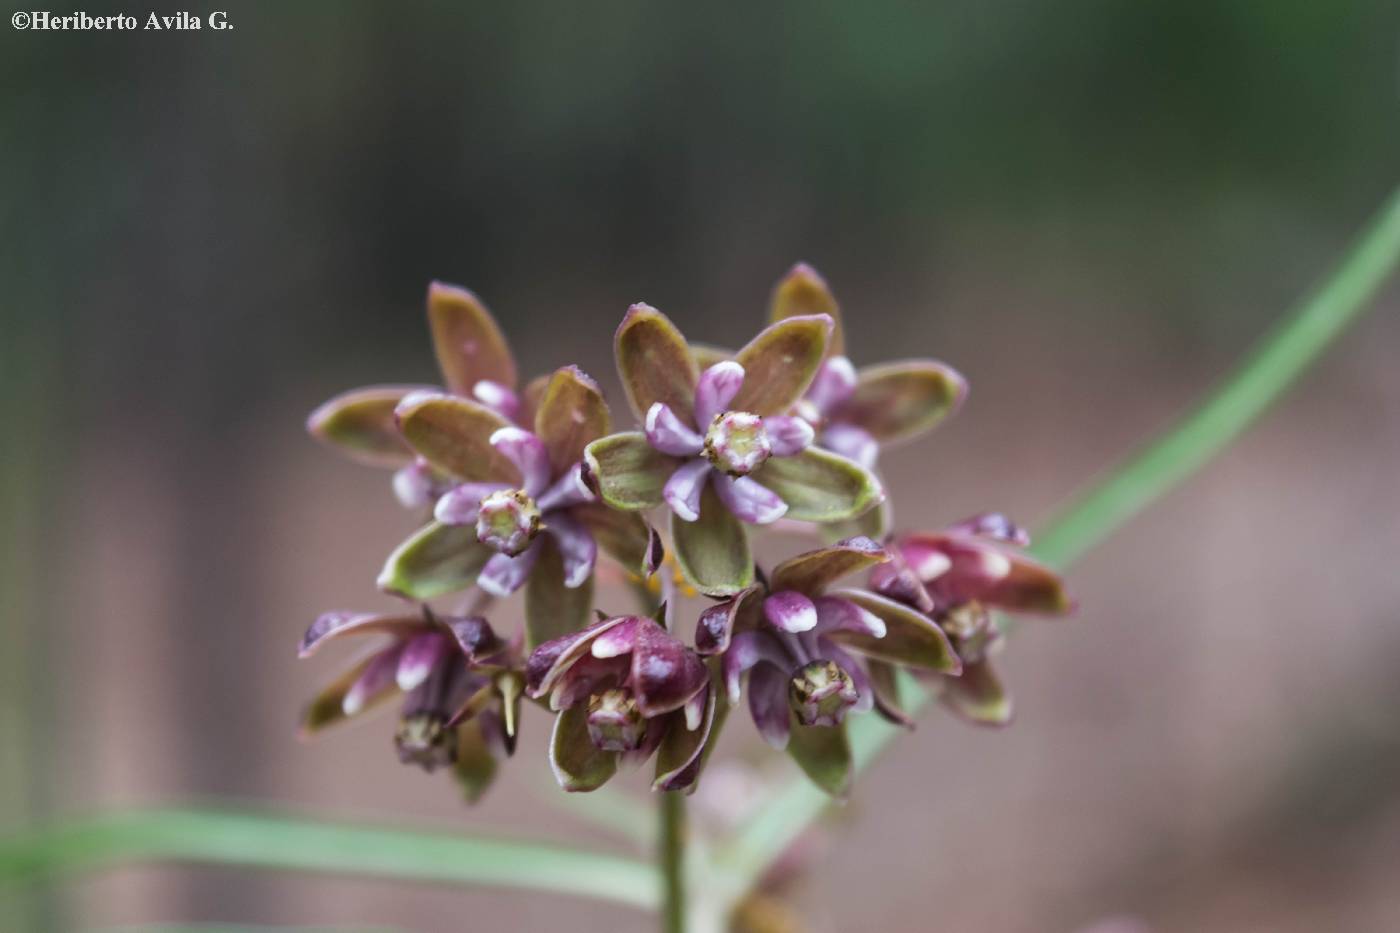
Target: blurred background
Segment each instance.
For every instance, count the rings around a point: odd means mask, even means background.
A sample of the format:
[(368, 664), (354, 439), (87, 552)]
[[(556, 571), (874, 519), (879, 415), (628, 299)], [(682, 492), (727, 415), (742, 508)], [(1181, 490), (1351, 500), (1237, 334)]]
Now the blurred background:
[[(629, 302), (645, 299), (669, 313), (692, 339), (737, 345), (759, 326), (771, 284), (799, 258), (822, 269), (844, 305), (856, 362), (932, 354), (971, 379), (970, 403), (932, 438), (883, 460), (905, 525), (920, 528), (995, 507), (1034, 527), (1102, 469), (1184, 411), (1333, 261), (1398, 179), (1400, 7), (1391, 0), (1085, 0), (899, 4), (787, 0), (729, 12), (681, 4), (227, 3), (231, 32), (4, 33), (0, 38), (0, 276), (0, 831), (126, 805), (260, 800), (296, 812), (571, 839), (626, 850), (559, 802), (543, 759), (546, 718), (530, 716), (523, 749), (481, 807), (464, 809), (452, 782), (398, 766), (385, 717), (301, 744), (294, 735), (301, 704), (342, 665), (343, 653), (297, 663), (294, 644), (319, 610), (387, 606), (372, 584), (384, 554), (413, 527), (379, 472), (350, 464), (303, 436), (305, 413), (331, 394), (362, 383), (435, 380), (421, 302), (430, 277), (468, 284), (496, 312), (530, 376), (576, 360), (616, 394), (609, 335)], [(855, 798), (810, 850), (810, 872), (782, 890), (810, 930), (1078, 931), (1116, 919), (1154, 931), (1300, 931), (1400, 929), (1400, 571), (1400, 292), (1393, 286), (1302, 387), (1221, 460), (1074, 568), (1078, 619), (1023, 625), (1004, 659), (1020, 702), (1014, 728), (979, 732), (934, 710), (858, 783)], [(82, 930), (150, 923), (320, 924), (417, 930), (581, 928), (648, 931), (651, 919), (618, 907), (558, 897), (198, 868), (137, 868), (41, 889), (0, 891), (0, 928)], [(752, 725), (736, 716), (726, 757), (772, 769), (714, 784), (788, 777), (788, 762), (754, 755)]]

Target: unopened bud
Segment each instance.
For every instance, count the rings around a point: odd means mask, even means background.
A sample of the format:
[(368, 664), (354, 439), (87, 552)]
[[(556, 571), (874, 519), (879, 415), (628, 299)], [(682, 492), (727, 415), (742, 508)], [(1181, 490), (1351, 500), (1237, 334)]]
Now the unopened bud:
[(418, 713), (403, 717), (398, 724), (394, 738), (400, 761), (405, 764), (415, 764), (430, 772), (439, 766), (451, 764), (456, 759), (456, 730), (446, 726), (445, 718), (435, 713)]

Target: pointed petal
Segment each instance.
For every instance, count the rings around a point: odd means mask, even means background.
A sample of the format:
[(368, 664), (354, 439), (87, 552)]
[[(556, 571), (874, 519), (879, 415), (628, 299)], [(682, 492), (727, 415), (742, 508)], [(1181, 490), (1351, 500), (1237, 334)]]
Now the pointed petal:
[(490, 445), (515, 466), (522, 479), (522, 488), (532, 497), (541, 495), (548, 488), (552, 475), (548, 451), (542, 441), (529, 432), (514, 426), (506, 426), (495, 431), (489, 438)]
[(685, 579), (706, 595), (720, 597), (734, 595), (754, 582), (753, 560), (746, 532), (742, 524), (721, 502), (712, 484), (707, 484), (702, 494), (699, 518), (693, 522), (685, 522), (674, 516), (670, 524), (674, 556)]
[(470, 397), (509, 420), (515, 420), (520, 410), (520, 399), (512, 389), (502, 384), (489, 380), (480, 380), (472, 388)]
[(598, 621), (581, 630), (565, 634), (540, 644), (530, 655), (526, 663), (527, 689), (532, 698), (539, 699), (548, 694), (570, 666), (589, 653), (594, 640), (614, 627), (636, 617), (616, 616)]
[(638, 513), (618, 511), (599, 504), (586, 504), (572, 507), (568, 513), (587, 528), (600, 548), (628, 572), (648, 576), (655, 570), (651, 558), (652, 547), (660, 547), (659, 536)]
[(339, 612), (327, 612), (319, 616), (305, 632), (298, 650), (298, 658), (308, 658), (323, 644), (342, 635), (357, 634), (389, 634), (403, 638), (425, 628), (426, 624), (422, 613), (390, 614)]
[(692, 428), (681, 420), (665, 403), (657, 402), (649, 409), (644, 420), (645, 435), (651, 446), (668, 455), (679, 457), (688, 457), (698, 455), (703, 448), (703, 438)]
[(955, 371), (942, 363), (917, 360), (883, 364), (861, 369), (855, 393), (839, 412), (840, 420), (862, 427), (881, 443), (896, 443), (909, 440), (933, 428), (960, 405), (967, 393), (967, 382)]
[(517, 385), (516, 367), (508, 345), (494, 319), (475, 295), (463, 288), (434, 281), (429, 287), (427, 302), (429, 323), (439, 367), (450, 390), (459, 395), (468, 395), (479, 380), (490, 380), (510, 389)]
[(886, 498), (876, 506), (852, 519), (825, 524), (820, 527), (820, 534), (829, 541), (837, 542), (854, 537), (866, 537), (876, 541), (884, 541), (889, 534), (892, 518), (891, 502)]
[(449, 525), (476, 525), (482, 499), (494, 492), (512, 488), (502, 483), (478, 483), (462, 483), (451, 489), (438, 500), (434, 509), (434, 517), (438, 522)]
[(395, 675), (397, 685), (399, 689), (406, 692), (412, 690), (427, 679), (433, 669), (452, 647), (446, 635), (437, 631), (423, 633), (406, 642), (401, 653)]
[(638, 706), (644, 716), (651, 718), (680, 708), (709, 683), (708, 671), (698, 655), (651, 620), (640, 619), (636, 624), (636, 640), (632, 651), (631, 684)]
[(686, 522), (693, 522), (698, 519), (702, 494), (706, 488), (711, 472), (711, 465), (703, 458), (695, 458), (687, 461), (675, 469), (663, 487), (663, 499), (675, 515)]
[(828, 352), (832, 354), (844, 354), (844, 337), (838, 305), (823, 277), (810, 265), (799, 262), (777, 283), (772, 296), (770, 307), (770, 320), (777, 321), (796, 316), (826, 314), (833, 319), (833, 329), (828, 344)]
[(822, 596), (815, 601), (818, 621), (815, 631), (822, 634), (838, 631), (849, 632), (875, 639), (883, 639), (889, 630), (886, 623), (879, 617), (849, 600), (834, 596)]
[(642, 432), (624, 432), (606, 437), (590, 443), (585, 450), (585, 481), (595, 488), (602, 500), (613, 508), (632, 511), (650, 508), (661, 503), (664, 484), (679, 464), (678, 460), (653, 449)]
[(734, 477), (715, 472), (712, 485), (726, 508), (742, 521), (751, 524), (766, 525), (776, 521), (788, 512), (788, 506), (778, 494), (749, 476)]
[(779, 669), (786, 677), (794, 666), (794, 661), (778, 641), (768, 631), (740, 631), (734, 634), (729, 648), (722, 657), (721, 664), (727, 696), (731, 704), (739, 702), (741, 690), (741, 678), (743, 674), (761, 663), (766, 663)]
[(425, 600), (461, 590), (475, 582), (480, 571), (495, 552), (478, 541), (475, 528), (471, 526), (455, 526), (432, 522), (414, 534), (390, 554), (377, 581), (379, 588), (386, 592), (412, 599)]
[(577, 505), (596, 501), (597, 497), (584, 481), (582, 462), (576, 462), (564, 472), (557, 481), (536, 499), (537, 506), (543, 511), (568, 508)]
[[(348, 670), (326, 687), (309, 703), (302, 716), (299, 733), (302, 738), (308, 738), (325, 728), (348, 718), (344, 710), (344, 699), (350, 688), (362, 678), (370, 666), (376, 664), (386, 652), (376, 652)], [(366, 698), (360, 707), (362, 711), (396, 694), (392, 676), (387, 680), (387, 687), (377, 695)]]
[(432, 465), (464, 480), (500, 482), (516, 487), (520, 486), (520, 477), (515, 467), (489, 444), (490, 438), (499, 429), (508, 426), (508, 422), (499, 414), (474, 401), (438, 393), (418, 392), (405, 397), (395, 411), (401, 433), (414, 450)]
[(807, 596), (792, 590), (786, 590), (775, 593), (764, 600), (763, 609), (765, 618), (777, 629), (784, 632), (795, 633), (809, 631), (815, 628), (818, 620), (816, 606)]
[(514, 556), (503, 553), (495, 553), (484, 565), (476, 581), (479, 588), (485, 592), (498, 598), (506, 598), (525, 584), (536, 564), (545, 545), (544, 539), (537, 538), (526, 550)]
[(636, 647), (640, 625), (649, 621), (642, 617), (627, 617), (619, 624), (600, 634), (591, 641), (590, 654), (596, 659), (609, 659), (629, 655)]
[(819, 370), (804, 399), (815, 407), (819, 415), (826, 417), (837, 411), (854, 394), (858, 379), (856, 369), (849, 359), (838, 354), (828, 358)]
[(1062, 578), (1048, 567), (1023, 555), (1007, 552), (1010, 563), (1010, 572), (990, 585), (982, 600), (988, 605), (1016, 612), (1049, 615), (1062, 615), (1074, 611), (1075, 603), (1065, 587)]
[(787, 747), (790, 735), (791, 713), (788, 698), (789, 674), (770, 664), (760, 664), (751, 671), (748, 686), (748, 701), (751, 715), (761, 737), (774, 749), (782, 750)]
[(795, 456), (771, 459), (752, 476), (777, 494), (788, 505), (787, 518), (801, 521), (828, 522), (847, 520), (861, 515), (878, 504), (885, 497), (880, 483), (872, 473), (853, 462), (832, 453), (815, 448), (810, 448)]
[(525, 607), (527, 646), (532, 648), (561, 635), (578, 631), (587, 625), (592, 608), (594, 588), (594, 580), (591, 574), (584, 576), (576, 586), (568, 586), (565, 556), (561, 552), (558, 542), (553, 536), (545, 534), (538, 543), (538, 562), (529, 576), (529, 583), (525, 596)]
[(703, 655), (716, 655), (727, 651), (734, 633), (755, 626), (761, 617), (764, 588), (756, 583), (729, 599), (718, 603), (704, 610), (698, 619), (695, 640), (696, 650)]
[(373, 656), (344, 694), (341, 705), (345, 716), (352, 717), (376, 701), (395, 691), (397, 670), (402, 651), (401, 646), (396, 645)]
[(1010, 724), (1014, 715), (1013, 700), (991, 663), (985, 659), (965, 665), (962, 676), (937, 678), (937, 687), (941, 701), (966, 720), (978, 725), (1003, 726)]
[(483, 717), (478, 717), (457, 726), (456, 758), (453, 764), (453, 773), (468, 803), (476, 803), (493, 781), (499, 765), (482, 730), (490, 727), (489, 722), (483, 724)]
[(928, 617), (898, 602), (864, 590), (846, 589), (831, 592), (830, 597), (847, 600), (878, 617), (886, 625), (886, 634), (879, 638), (847, 628), (837, 628), (826, 633), (830, 639), (861, 654), (905, 666), (950, 674), (957, 674), (963, 667), (942, 629)]
[(566, 510), (557, 510), (545, 516), (546, 533), (554, 538), (563, 559), (563, 583), (568, 588), (574, 589), (583, 585), (592, 576), (597, 554), (597, 546), (588, 528), (576, 520)]
[(873, 696), (875, 708), (883, 718), (895, 725), (913, 730), (915, 722), (902, 708), (896, 668), (887, 662), (874, 659), (867, 659), (866, 664)]
[(670, 718), (668, 727), (657, 752), (656, 776), (653, 785), (655, 791), (693, 791), (710, 747), (710, 739), (715, 732), (716, 712), (719, 701), (714, 687), (707, 682), (706, 686), (695, 698), (703, 697), (703, 704), (700, 708), (698, 720), (693, 727), (679, 715)]
[(849, 793), (853, 769), (852, 756), (845, 723), (837, 726), (804, 726), (793, 716), (790, 725), (791, 733), (787, 748), (788, 753), (804, 772), (821, 790), (838, 799), (844, 799)]
[(777, 565), (771, 575), (772, 590), (793, 590), (811, 595), (819, 594), (832, 584), (848, 575), (865, 571), (889, 560), (887, 552), (872, 539), (864, 537), (853, 537), (830, 546), (806, 552)]
[(694, 395), (698, 372), (684, 337), (671, 321), (654, 308), (640, 302), (629, 309), (615, 336), (615, 355), (620, 376), (629, 401), (637, 417), (641, 419), (655, 402), (664, 402), (684, 418), (694, 411)]
[(405, 395), (421, 388), (410, 386), (372, 386), (349, 391), (336, 396), (313, 411), (306, 423), (307, 430), (314, 438), (340, 450), (356, 461), (375, 466), (398, 466), (413, 462), (412, 450), (400, 434), (394, 418), (394, 410)]
[(732, 360), (723, 360), (708, 367), (700, 375), (695, 392), (695, 424), (702, 431), (707, 430), (714, 418), (729, 408), (731, 403), (742, 387), (745, 379), (745, 371), (742, 365)]
[(496, 634), (487, 620), (479, 616), (470, 617), (440, 617), (440, 621), (449, 629), (458, 647), (470, 663), (477, 663), (499, 653), (506, 648), (506, 644)]
[(539, 401), (533, 422), (535, 433), (548, 448), (550, 461), (555, 475), (562, 473), (581, 460), (587, 444), (610, 433), (610, 413), (601, 391), (595, 381), (576, 366), (566, 366), (555, 371)]
[(785, 457), (794, 455), (810, 446), (815, 438), (815, 431), (808, 422), (795, 416), (770, 416), (763, 419), (764, 426), (770, 440), (772, 456)]
[(869, 433), (862, 428), (846, 423), (834, 423), (825, 428), (821, 435), (820, 446), (853, 461), (868, 470), (873, 468), (878, 460), (880, 451), (879, 442)]
[(591, 741), (587, 726), (588, 711), (585, 705), (580, 704), (563, 710), (556, 719), (551, 739), (550, 763), (560, 787), (569, 792), (585, 792), (597, 789), (609, 780), (617, 770), (618, 753), (599, 750)]
[(729, 407), (763, 416), (784, 414), (799, 401), (810, 385), (826, 353), (828, 339), (833, 325), (831, 318), (824, 315), (790, 317), (769, 326), (738, 352), (736, 359), (746, 374), (743, 385)]

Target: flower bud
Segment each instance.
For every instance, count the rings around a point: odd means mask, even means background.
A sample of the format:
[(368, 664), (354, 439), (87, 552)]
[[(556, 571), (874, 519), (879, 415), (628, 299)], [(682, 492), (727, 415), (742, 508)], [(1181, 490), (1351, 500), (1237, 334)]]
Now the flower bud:
[(401, 763), (416, 764), (430, 772), (439, 766), (451, 764), (456, 759), (456, 730), (447, 727), (445, 718), (436, 712), (420, 712), (404, 716), (400, 721), (395, 733), (394, 739)]
[(482, 500), (477, 520), (477, 537), (483, 544), (513, 557), (523, 552), (541, 529), (541, 511), (531, 497), (521, 490), (501, 490), (490, 494)]
[(828, 660), (817, 660), (809, 663), (793, 675), (789, 685), (789, 704), (804, 725), (835, 726), (843, 720), (846, 710), (858, 703), (859, 694), (849, 674), (836, 663)]
[(596, 747), (605, 751), (621, 752), (634, 750), (640, 746), (646, 733), (647, 723), (630, 692), (622, 689), (610, 689), (589, 698), (587, 726), (590, 738)]
[(708, 431), (704, 443), (705, 455), (715, 467), (730, 475), (741, 476), (749, 474), (765, 463), (773, 451), (762, 417), (747, 412), (729, 411), (716, 416)]

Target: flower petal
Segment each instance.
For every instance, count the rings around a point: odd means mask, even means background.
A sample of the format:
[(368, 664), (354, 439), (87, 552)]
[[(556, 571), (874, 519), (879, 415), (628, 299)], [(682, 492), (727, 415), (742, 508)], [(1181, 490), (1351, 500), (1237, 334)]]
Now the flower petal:
[(527, 646), (531, 648), (564, 634), (579, 631), (588, 624), (593, 605), (594, 579), (591, 574), (585, 575), (576, 586), (568, 586), (568, 564), (556, 538), (547, 534), (537, 544), (538, 562), (530, 574), (525, 596), (525, 610)]
[(1009, 725), (1014, 716), (1014, 701), (989, 661), (984, 659), (966, 665), (960, 677), (937, 677), (937, 687), (941, 701), (960, 716), (974, 724), (994, 726)]
[(374, 702), (395, 691), (397, 670), (403, 647), (396, 645), (374, 655), (345, 692), (341, 704), (345, 717), (353, 717)]
[(651, 446), (668, 455), (679, 457), (688, 457), (698, 455), (703, 448), (704, 439), (692, 428), (684, 423), (669, 406), (661, 402), (653, 403), (647, 413), (644, 424), (646, 437)]
[(615, 335), (615, 357), (625, 392), (636, 416), (641, 419), (655, 402), (664, 402), (682, 417), (690, 415), (694, 409), (694, 395), (698, 371), (684, 337), (671, 321), (659, 311), (643, 303), (630, 307)]
[(695, 727), (690, 728), (688, 722), (682, 723), (680, 715), (672, 716), (657, 752), (656, 776), (653, 785), (655, 791), (682, 791), (693, 792), (701, 770), (711, 748), (710, 738), (714, 732), (719, 698), (712, 684), (708, 684), (703, 692), (704, 701), (699, 720)]
[(770, 440), (772, 456), (785, 457), (794, 455), (810, 446), (815, 438), (815, 431), (807, 421), (794, 416), (770, 416), (763, 419), (764, 427)]
[(499, 483), (478, 483), (462, 483), (451, 489), (438, 500), (434, 509), (434, 517), (438, 522), (448, 525), (470, 525), (474, 527), (477, 522), (481, 501), (494, 492), (510, 489), (507, 485)]
[(771, 574), (772, 590), (792, 590), (816, 596), (838, 580), (851, 574), (861, 572), (888, 561), (890, 555), (871, 538), (857, 536), (844, 540), (830, 546), (809, 551), (778, 564)]
[(519, 412), (521, 404), (519, 397), (512, 389), (500, 383), (489, 380), (480, 380), (472, 388), (470, 397), (510, 420), (515, 420)]
[(896, 443), (909, 440), (933, 428), (960, 405), (967, 393), (967, 384), (963, 377), (946, 365), (931, 361), (916, 360), (883, 364), (861, 369), (855, 393), (839, 411), (839, 419), (862, 427), (881, 443)]
[(571, 507), (568, 513), (590, 531), (600, 549), (630, 573), (648, 577), (654, 570), (651, 552), (654, 546), (660, 548), (659, 536), (639, 513), (618, 511), (599, 504), (584, 504)]
[(538, 538), (523, 551), (516, 555), (497, 553), (488, 560), (479, 573), (476, 583), (481, 590), (498, 598), (506, 598), (524, 585), (540, 556), (545, 544), (544, 540)]
[(446, 656), (451, 647), (447, 636), (438, 631), (429, 631), (421, 634), (407, 641), (401, 653), (395, 675), (398, 688), (406, 693), (425, 681), (442, 658)]
[(533, 378), (525, 387), (520, 394), (520, 409), (516, 422), (523, 425), (536, 425), (537, 414), (552, 377), (551, 373)]
[(833, 319), (833, 328), (828, 344), (828, 352), (832, 354), (844, 353), (844, 337), (839, 308), (824, 278), (810, 265), (799, 262), (777, 283), (772, 296), (770, 307), (770, 320), (777, 321), (796, 316), (826, 314)]
[(410, 386), (372, 386), (353, 390), (337, 395), (313, 411), (306, 421), (307, 431), (318, 440), (337, 448), (354, 460), (373, 466), (398, 466), (413, 462), (412, 450), (399, 432), (393, 412), (404, 396), (421, 388)]
[(554, 538), (563, 559), (563, 581), (566, 588), (575, 589), (583, 585), (592, 576), (597, 554), (597, 545), (587, 527), (576, 520), (565, 510), (557, 510), (545, 515), (545, 531)]
[(742, 388), (729, 406), (733, 409), (765, 416), (785, 413), (799, 401), (810, 385), (825, 355), (833, 323), (831, 318), (825, 315), (791, 317), (770, 325), (737, 353), (736, 359), (746, 374)]
[(1031, 544), (1029, 534), (1001, 512), (985, 512), (971, 517), (948, 527), (948, 531), (957, 533), (977, 535), (1009, 543), (1021, 547), (1027, 547)]
[(826, 360), (814, 378), (811, 386), (805, 396), (805, 400), (813, 405), (820, 416), (826, 417), (837, 411), (854, 393), (858, 379), (856, 369), (849, 359), (840, 355), (833, 355)]
[(729, 408), (731, 403), (742, 387), (745, 379), (745, 371), (742, 365), (732, 360), (724, 360), (711, 365), (702, 372), (697, 383), (694, 410), (695, 424), (702, 431), (707, 430), (715, 417)]
[(806, 596), (791, 589), (774, 593), (763, 601), (764, 617), (778, 630), (791, 633), (805, 632), (814, 629), (818, 621), (816, 605)]
[(522, 479), (522, 487), (526, 493), (533, 497), (542, 495), (549, 486), (552, 475), (549, 454), (543, 442), (528, 431), (514, 426), (506, 426), (495, 431), (489, 438), (490, 445), (516, 467)]
[(469, 663), (477, 663), (499, 653), (506, 648), (506, 644), (496, 634), (486, 619), (479, 616), (469, 617), (440, 617), (440, 621), (449, 629), (458, 647), (465, 656)]
[(619, 753), (602, 751), (595, 746), (590, 738), (587, 725), (588, 711), (586, 705), (580, 704), (563, 710), (555, 720), (550, 747), (550, 764), (559, 786), (569, 792), (586, 792), (599, 788), (616, 773)]
[(494, 319), (474, 294), (464, 288), (434, 281), (429, 287), (427, 302), (429, 322), (438, 363), (448, 389), (459, 395), (467, 396), (479, 380), (490, 380), (512, 390), (517, 384), (516, 367), (508, 345)]
[(815, 448), (809, 448), (795, 456), (771, 459), (752, 476), (777, 494), (788, 505), (787, 518), (801, 521), (824, 522), (840, 521), (857, 517), (877, 505), (885, 497), (880, 483), (872, 473), (853, 462), (832, 453)]
[(697, 521), (687, 522), (673, 516), (670, 526), (674, 556), (685, 579), (706, 595), (718, 597), (734, 595), (754, 582), (753, 558), (744, 526), (721, 502), (712, 484), (707, 484), (701, 496), (700, 513)]
[(874, 707), (879, 714), (892, 724), (911, 730), (915, 727), (914, 721), (902, 708), (896, 667), (887, 662), (867, 658), (866, 663), (869, 682), (873, 696)]
[(787, 748), (788, 753), (804, 772), (821, 790), (838, 799), (844, 799), (849, 793), (853, 769), (852, 756), (845, 723), (837, 726), (805, 726), (792, 716), (790, 727), (791, 732)]
[(847, 599), (833, 596), (822, 596), (815, 601), (818, 621), (815, 631), (823, 634), (835, 631), (844, 631), (862, 634), (875, 639), (884, 638), (888, 630), (886, 623), (878, 616)]
[(731, 704), (737, 703), (741, 695), (741, 675), (763, 662), (776, 667), (787, 675), (794, 666), (794, 660), (770, 632), (757, 630), (735, 632), (729, 648), (722, 657), (722, 671), (728, 699)]
[(636, 647), (640, 625), (648, 620), (634, 616), (625, 618), (622, 622), (610, 628), (591, 640), (590, 653), (596, 659), (609, 659), (629, 655)]
[(519, 488), (520, 478), (514, 466), (491, 446), (490, 439), (495, 432), (510, 425), (501, 415), (476, 402), (439, 393), (418, 392), (407, 395), (395, 410), (400, 431), (414, 450), (432, 465), (464, 480), (500, 482)]
[(415, 456), (413, 462), (396, 470), (391, 481), (395, 496), (403, 507), (413, 509), (423, 508), (432, 505), (439, 486), (452, 486), (452, 480), (434, 468), (420, 457)]
[(726, 508), (742, 521), (752, 524), (766, 525), (776, 521), (788, 512), (788, 506), (778, 494), (749, 476), (734, 477), (724, 474), (714, 473), (712, 485)]
[(602, 500), (614, 508), (632, 512), (653, 507), (663, 502), (663, 486), (679, 464), (677, 460), (654, 449), (641, 432), (623, 432), (593, 441), (585, 450), (585, 481), (595, 488)]
[(753, 628), (761, 617), (764, 589), (761, 585), (756, 584), (747, 588), (731, 598), (715, 604), (704, 610), (699, 617), (694, 641), (696, 649), (701, 655), (717, 655), (728, 650), (734, 632)]
[(542, 511), (547, 511), (568, 508), (579, 504), (595, 502), (598, 496), (584, 483), (583, 466), (582, 462), (576, 462), (563, 473), (555, 483), (536, 499), (536, 503)]
[(1074, 611), (1075, 603), (1065, 587), (1062, 578), (1048, 567), (1020, 554), (1009, 553), (1010, 571), (991, 585), (982, 599), (988, 605), (1016, 612), (1049, 615), (1062, 615)]
[[(390, 663), (380, 660), (385, 654), (396, 655), (392, 648), (371, 655), (347, 671), (326, 687), (309, 703), (302, 716), (299, 733), (302, 738), (308, 738), (325, 728), (348, 718), (344, 709), (344, 698), (353, 685), (359, 682), (371, 665)], [(359, 709), (363, 710), (397, 694), (392, 675), (394, 668), (390, 667), (387, 685), (378, 695), (366, 698)]]
[(675, 515), (686, 522), (695, 522), (699, 516), (701, 498), (711, 474), (711, 467), (707, 460), (696, 458), (687, 461), (675, 469), (664, 485), (662, 495), (665, 502)]
[(610, 433), (610, 413), (601, 391), (595, 381), (576, 366), (565, 366), (555, 371), (539, 401), (533, 421), (535, 433), (548, 448), (550, 461), (555, 475), (561, 474), (583, 458), (583, 449), (592, 441)]
[(846, 589), (831, 592), (830, 596), (848, 601), (878, 617), (885, 624), (886, 632), (883, 637), (874, 637), (868, 633), (844, 628), (835, 628), (826, 633), (826, 637), (861, 654), (901, 665), (955, 675), (963, 668), (945, 633), (928, 617), (898, 602), (864, 590)]
[(866, 469), (872, 469), (878, 460), (880, 451), (879, 442), (869, 433), (862, 428), (847, 423), (834, 423), (825, 428), (821, 436), (820, 446), (853, 461)]
[(403, 638), (425, 628), (427, 624), (421, 613), (402, 614), (355, 613), (349, 612), (327, 612), (319, 616), (305, 632), (298, 650), (298, 658), (310, 657), (321, 645), (334, 638), (350, 634), (388, 634)]
[(432, 522), (414, 534), (393, 551), (387, 560), (377, 582), (380, 590), (412, 599), (425, 600), (461, 590), (475, 582), (480, 571), (495, 552), (479, 542), (474, 526), (455, 526)]
[(639, 708), (644, 716), (651, 718), (680, 708), (709, 683), (708, 671), (698, 655), (651, 620), (637, 619), (635, 642), (631, 655), (631, 686)]
[(790, 735), (791, 714), (788, 697), (790, 675), (772, 664), (760, 664), (752, 670), (748, 684), (748, 704), (754, 723), (761, 737), (774, 749), (782, 750), (787, 747)]
[(492, 728), (492, 724), (483, 714), (456, 727), (456, 755), (453, 765), (453, 773), (468, 803), (474, 803), (478, 801), (492, 782), (498, 769), (496, 757), (492, 752), (484, 730)]
[(558, 680), (570, 666), (589, 653), (593, 640), (617, 625), (622, 624), (635, 617), (615, 616), (596, 622), (581, 630), (565, 634), (538, 645), (527, 659), (526, 668), (528, 694), (533, 698), (540, 699), (551, 691)]

